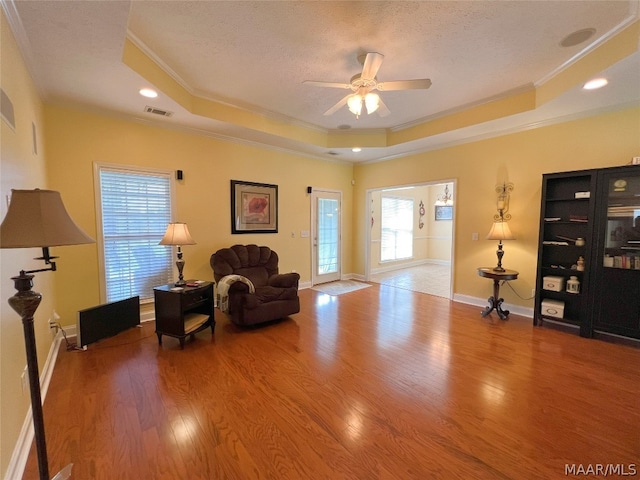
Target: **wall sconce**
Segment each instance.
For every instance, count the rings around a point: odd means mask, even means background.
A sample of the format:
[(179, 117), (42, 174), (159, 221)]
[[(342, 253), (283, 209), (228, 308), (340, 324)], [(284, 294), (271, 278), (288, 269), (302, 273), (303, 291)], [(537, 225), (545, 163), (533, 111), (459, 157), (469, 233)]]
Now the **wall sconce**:
[(497, 201), (497, 207), (498, 213), (494, 215), (494, 221), (498, 222), (499, 221), (501, 222), (510, 220), (512, 216), (508, 213), (509, 207), (510, 193), (512, 192), (514, 187), (513, 183), (505, 183), (496, 186), (496, 193), (498, 194)]

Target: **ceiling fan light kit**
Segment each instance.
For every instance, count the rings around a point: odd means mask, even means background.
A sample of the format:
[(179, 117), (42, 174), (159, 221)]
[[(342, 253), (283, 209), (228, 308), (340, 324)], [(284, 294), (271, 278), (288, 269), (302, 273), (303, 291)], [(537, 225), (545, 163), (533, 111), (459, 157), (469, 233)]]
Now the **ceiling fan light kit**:
[(363, 103), (368, 114), (376, 112), (383, 117), (389, 115), (390, 111), (377, 93), (372, 92), (373, 90), (384, 91), (398, 90), (427, 89), (431, 86), (431, 79), (401, 80), (378, 83), (376, 76), (384, 58), (382, 54), (375, 52), (370, 52), (365, 55), (361, 55), (357, 58), (363, 65), (362, 72), (353, 76), (348, 83), (313, 81), (302, 82), (310, 85), (323, 87), (349, 89), (353, 92), (344, 97), (323, 114), (326, 116), (331, 115), (347, 104), (350, 111), (358, 118), (362, 113)]
[(374, 113), (379, 108), (380, 100), (379, 95), (369, 92), (364, 95), (359, 93), (354, 94), (349, 96), (347, 103), (349, 110), (358, 117), (361, 115), (363, 103), (364, 103), (367, 113), (368, 114)]

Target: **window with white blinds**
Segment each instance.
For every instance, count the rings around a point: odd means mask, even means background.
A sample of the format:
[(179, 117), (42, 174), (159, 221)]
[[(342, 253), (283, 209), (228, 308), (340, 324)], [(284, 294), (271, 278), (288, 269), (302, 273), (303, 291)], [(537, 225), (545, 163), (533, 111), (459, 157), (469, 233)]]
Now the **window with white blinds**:
[(98, 165), (97, 170), (99, 181), (99, 203), (101, 223), (101, 247), (103, 258), (102, 268), (104, 288), (107, 303), (135, 296), (140, 296), (141, 301), (153, 299), (153, 286), (166, 284), (171, 281), (173, 274), (172, 247), (158, 245), (172, 219), (172, 177), (170, 172), (147, 171)]
[(413, 257), (413, 199), (389, 196), (382, 195), (381, 200), (381, 261), (387, 261), (405, 259)]

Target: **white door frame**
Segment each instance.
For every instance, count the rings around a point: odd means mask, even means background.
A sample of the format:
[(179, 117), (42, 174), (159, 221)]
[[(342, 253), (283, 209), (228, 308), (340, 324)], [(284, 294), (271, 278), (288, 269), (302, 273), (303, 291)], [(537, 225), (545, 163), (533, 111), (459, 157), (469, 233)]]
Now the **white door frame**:
[(332, 280), (318, 281), (317, 268), (317, 201), (318, 197), (322, 197), (322, 193), (328, 193), (333, 195), (337, 194), (339, 197), (339, 227), (338, 240), (339, 244), (338, 249), (338, 266), (337, 279), (342, 279), (342, 256), (343, 248), (342, 241), (343, 219), (342, 209), (343, 197), (342, 191), (338, 190), (319, 188), (313, 187), (311, 194), (311, 263), (311, 280), (312, 286), (321, 283)]
[[(365, 206), (364, 210), (365, 214), (365, 272), (364, 277), (365, 281), (370, 281), (371, 275), (371, 209), (372, 193), (379, 191), (404, 188), (409, 187), (417, 187), (438, 185), (449, 183), (453, 183), (454, 206), (457, 204), (457, 179), (454, 178), (402, 185), (398, 185), (367, 189), (365, 197)], [(450, 274), (449, 299), (453, 298), (454, 269), (455, 247), (456, 208), (453, 209), (452, 236), (450, 259)]]

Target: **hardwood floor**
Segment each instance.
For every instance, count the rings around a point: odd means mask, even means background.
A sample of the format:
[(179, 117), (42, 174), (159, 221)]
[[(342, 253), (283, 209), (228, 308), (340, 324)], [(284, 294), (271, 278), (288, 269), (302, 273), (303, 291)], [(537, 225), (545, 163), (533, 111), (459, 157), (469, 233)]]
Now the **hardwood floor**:
[[(200, 333), (180, 351), (178, 340), (166, 337), (159, 348), (153, 322), (92, 345), (87, 352), (60, 352), (44, 407), (51, 475), (73, 461), (73, 479), (440, 479), (565, 479), (565, 464), (589, 465), (612, 464), (640, 469), (640, 349), (587, 339), (550, 329), (533, 327), (529, 319), (512, 315), (509, 321), (480, 317), (480, 309), (438, 297), (382, 285), (375, 286), (333, 298), (309, 289), (300, 292), (302, 311), (289, 319), (256, 329), (241, 330), (216, 311), (218, 324), (213, 337), (209, 330)], [(33, 448), (23, 478), (38, 478)]]

